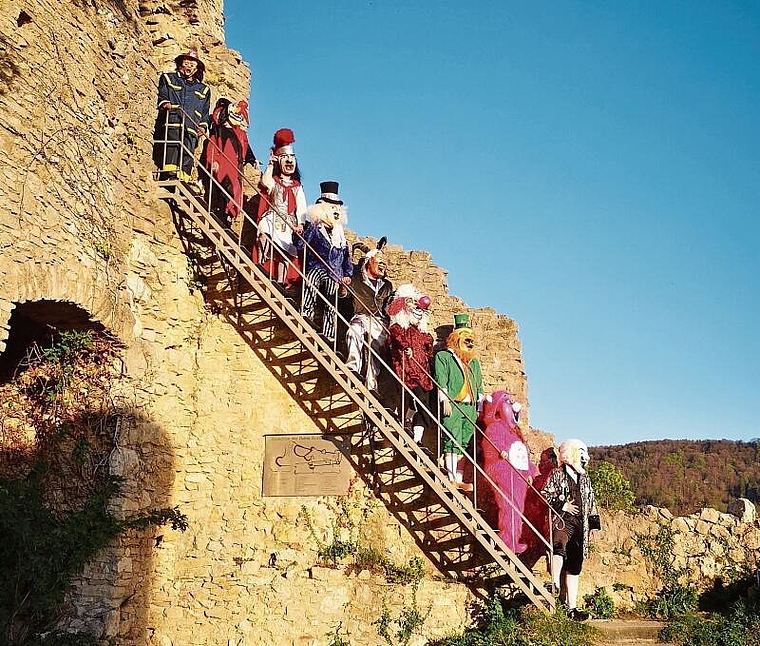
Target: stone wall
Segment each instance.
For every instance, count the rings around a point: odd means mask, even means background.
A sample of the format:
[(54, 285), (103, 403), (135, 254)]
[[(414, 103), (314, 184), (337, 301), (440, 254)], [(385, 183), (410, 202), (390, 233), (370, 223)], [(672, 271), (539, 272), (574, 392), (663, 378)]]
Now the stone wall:
[[(81, 0), (63, 4), (49, 0), (0, 4), (0, 351), (5, 346), (11, 314), (20, 302), (76, 303), (124, 343), (125, 376), (114, 395), (125, 420), (110, 467), (128, 482), (114, 509), (119, 514), (176, 505), (189, 516), (190, 530), (129, 534), (88, 565), (71, 598), (70, 627), (112, 637), (117, 644), (323, 644), (339, 624), (356, 644), (378, 644), (375, 622), (385, 601), (394, 616), (411, 603), (411, 591), (368, 571), (350, 572), (318, 567), (316, 539), (331, 541), (336, 520), (348, 505), (372, 546), (399, 565), (420, 554), (406, 532), (354, 477), (351, 495), (344, 501), (327, 498), (263, 498), (260, 491), (264, 433), (314, 432), (317, 428), (231, 328), (208, 310), (194, 285), (167, 207), (156, 199), (150, 157), (156, 76), (181, 52), (195, 46), (206, 61), (215, 96), (247, 97), (250, 71), (239, 55), (224, 46), (221, 1)], [(618, 580), (634, 586), (633, 596), (643, 594), (654, 581), (635, 545), (635, 533), (656, 530), (656, 521), (669, 522), (678, 533), (684, 559), (700, 563), (700, 578), (718, 572), (727, 559), (748, 559), (760, 543), (756, 525), (705, 512), (698, 517), (671, 520), (665, 512), (650, 510), (633, 518), (611, 516), (581, 582), (588, 589)], [(516, 324), (490, 309), (478, 309), (473, 318), (488, 388), (505, 387), (527, 404), (527, 387)], [(465, 303), (447, 294), (446, 271), (433, 265), (429, 253), (389, 247), (391, 274), (397, 284), (411, 279), (433, 298), (439, 340)], [(421, 610), (431, 609), (423, 631), (430, 638), (461, 628), (467, 621), (468, 593), (463, 586), (437, 579), (427, 564), (427, 574), (416, 596)], [(536, 453), (552, 440), (536, 432), (529, 438)], [(312, 530), (303, 522), (302, 505), (310, 512)]]
[[(158, 200), (151, 176), (150, 145), (158, 70), (170, 69), (173, 57), (196, 46), (208, 65), (215, 94), (247, 93), (249, 70), (237, 54), (224, 48), (220, 3), (109, 1), (60, 3), (48, 0), (0, 4), (0, 243), (0, 351), (6, 346), (12, 312), (21, 303), (46, 301), (52, 314), (56, 303), (75, 303), (124, 343), (125, 374), (114, 395), (124, 420), (110, 469), (126, 478), (125, 489), (113, 508), (119, 514), (176, 505), (189, 517), (190, 530), (131, 533), (89, 564), (71, 597), (66, 626), (113, 638), (116, 644), (321, 644), (340, 623), (357, 644), (377, 644), (376, 626), (384, 599), (395, 616), (411, 599), (409, 586), (389, 585), (383, 577), (367, 572), (348, 574), (317, 567), (317, 543), (300, 515), (302, 504), (308, 508), (317, 537), (329, 542), (339, 510), (334, 498), (263, 498), (260, 493), (264, 433), (314, 432), (317, 428), (231, 328), (208, 310), (194, 284), (167, 206)], [(421, 554), (408, 535), (355, 477), (350, 500), (373, 547), (399, 565)], [(424, 631), (432, 637), (461, 627), (467, 620), (466, 588), (436, 579), (429, 564), (416, 599), (423, 610), (431, 609)], [(443, 271), (433, 267), (427, 254), (396, 252), (424, 271), (424, 284), (444, 296)], [(520, 363), (515, 331), (505, 340), (494, 322), (494, 348), (513, 344), (514, 364)], [(516, 387), (523, 368), (514, 369)]]
[(591, 593), (598, 587), (604, 587), (620, 607), (632, 607), (638, 602), (652, 597), (663, 585), (661, 574), (641, 547), (648, 543), (640, 537), (651, 537), (651, 545), (657, 544), (657, 536), (672, 536), (673, 547), (668, 560), (671, 568), (684, 572), (680, 583), (692, 584), (702, 591), (711, 587), (717, 578), (727, 583), (754, 570), (760, 561), (757, 554), (760, 547), (760, 525), (756, 519), (754, 507), (749, 501), (742, 500), (740, 505), (731, 507), (736, 513), (726, 514), (707, 508), (686, 517), (675, 517), (666, 509), (648, 506), (636, 514), (629, 515), (622, 512), (604, 513), (602, 517), (603, 531), (598, 534), (581, 578), (581, 594)]

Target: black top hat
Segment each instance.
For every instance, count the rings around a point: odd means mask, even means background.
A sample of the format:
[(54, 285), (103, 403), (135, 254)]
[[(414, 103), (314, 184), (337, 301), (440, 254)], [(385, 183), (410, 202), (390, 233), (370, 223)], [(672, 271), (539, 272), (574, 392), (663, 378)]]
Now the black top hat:
[(339, 183), (334, 181), (326, 181), (320, 183), (321, 196), (316, 201), (317, 203), (322, 202), (339, 205), (344, 205), (343, 201), (339, 199), (338, 192)]

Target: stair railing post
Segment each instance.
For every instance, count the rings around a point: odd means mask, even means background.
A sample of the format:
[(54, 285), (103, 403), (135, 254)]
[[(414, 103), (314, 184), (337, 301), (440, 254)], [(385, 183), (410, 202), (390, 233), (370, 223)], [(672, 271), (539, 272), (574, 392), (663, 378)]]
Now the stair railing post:
[(405, 378), (406, 364), (406, 356), (405, 352), (402, 352), (402, 371), (401, 380), (402, 384), (401, 391), (401, 400), (400, 404), (401, 420), (401, 425), (405, 432), (406, 430), (406, 420), (407, 416), (406, 405), (406, 390), (403, 386), (406, 382)]
[(338, 296), (342, 282), (338, 281), (336, 276), (335, 281), (332, 308), (332, 310), (328, 313), (332, 320), (331, 322), (332, 338), (332, 349), (334, 353), (337, 353), (337, 340), (338, 336), (337, 332), (338, 328)]
[(370, 361), (372, 360), (371, 339), (371, 327), (374, 320), (369, 316), (368, 323), (368, 327), (364, 331), (363, 337), (365, 346), (362, 351), (365, 355), (364, 366), (364, 382), (367, 386), (370, 369)]
[[(437, 452), (437, 456), (443, 456), (442, 450), (441, 433), (441, 403), (440, 398), (438, 395), (438, 389), (434, 386), (435, 395), (436, 403), (436, 418)], [(445, 469), (445, 456), (444, 459), (444, 471)]]
[(204, 201), (207, 208), (207, 216), (209, 219), (213, 217), (213, 210), (212, 205), (213, 197), (219, 192), (214, 189), (212, 181), (212, 172), (210, 168), (203, 166), (205, 173), (207, 177), (207, 182), (208, 190), (206, 191), (206, 195), (207, 199)]
[(554, 585), (553, 566), (553, 534), (554, 530), (553, 523), (553, 515), (554, 508), (548, 505), (547, 509), (549, 537), (547, 553), (548, 567), (551, 578), (552, 594), (556, 596), (560, 590), (556, 590)]
[(306, 284), (306, 280), (308, 261), (308, 256), (309, 250), (307, 245), (304, 245), (303, 256), (303, 262), (302, 266), (303, 278), (301, 281), (301, 297), (299, 310), (302, 316), (303, 314), (303, 307), (305, 299)]
[(478, 443), (477, 432), (477, 402), (474, 402), (476, 410), (476, 420), (474, 420), (474, 424), (475, 430), (472, 441), (473, 443), (472, 457), (473, 465), (472, 463), (473, 471), (473, 505), (478, 509), (477, 498), (478, 489), (477, 485), (478, 477), (478, 460), (477, 458), (478, 454), (477, 447)]
[(181, 117), (178, 147), (178, 178), (184, 178), (184, 172), (185, 144), (186, 122), (186, 115), (183, 109), (181, 112)]
[(164, 170), (166, 166), (167, 156), (169, 129), (169, 124), (171, 111), (171, 107), (170, 109), (164, 111), (164, 139), (162, 147), (162, 158), (161, 171), (159, 174), (160, 179), (165, 179)]

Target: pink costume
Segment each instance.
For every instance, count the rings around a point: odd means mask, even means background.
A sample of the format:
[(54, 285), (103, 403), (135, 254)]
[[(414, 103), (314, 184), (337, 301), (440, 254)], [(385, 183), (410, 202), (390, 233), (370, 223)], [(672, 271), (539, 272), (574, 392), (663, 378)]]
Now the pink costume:
[(518, 423), (521, 405), (513, 400), (512, 396), (505, 391), (497, 391), (484, 399), (483, 418), (486, 428), (482, 443), (484, 472), (491, 478), (501, 491), (493, 491), (499, 509), (498, 524), (501, 539), (510, 550), (517, 554), (522, 553), (528, 545), (519, 541), (523, 526), (522, 513), (528, 488), (527, 480), (538, 473), (538, 468), (530, 461), (530, 452), (521, 435)]

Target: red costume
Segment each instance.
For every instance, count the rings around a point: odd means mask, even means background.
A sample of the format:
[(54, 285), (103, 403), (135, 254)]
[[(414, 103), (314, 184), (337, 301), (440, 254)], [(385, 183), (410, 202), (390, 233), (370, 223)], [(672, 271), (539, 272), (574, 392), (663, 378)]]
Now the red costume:
[(498, 524), (500, 536), (507, 547), (515, 553), (522, 553), (528, 546), (520, 540), (523, 526), (522, 513), (528, 488), (528, 480), (538, 473), (536, 466), (531, 462), (529, 449), (525, 443), (518, 425), (520, 406), (506, 391), (498, 391), (485, 398), (483, 409), (483, 416), (486, 427), (482, 444), (484, 472), (493, 480), (498, 489), (493, 492), (499, 509)]
[[(558, 458), (554, 447), (550, 447), (541, 452), (538, 468), (539, 474), (533, 478), (533, 488), (528, 490), (525, 500), (524, 514), (527, 519), (548, 543), (549, 539), (549, 511), (547, 503), (538, 492), (542, 490), (552, 472), (558, 467)], [(531, 568), (542, 556), (548, 552), (548, 547), (526, 523), (523, 527), (521, 540), (529, 546), (521, 556), (521, 560)]]
[(213, 211), (224, 215), (225, 219), (234, 220), (240, 213), (243, 198), (242, 183), (242, 171), (245, 163), (256, 164), (256, 158), (249, 144), (246, 132), (248, 121), (248, 105), (244, 100), (232, 105), (225, 99), (220, 99), (212, 115), (212, 128), (205, 146), (202, 162), (204, 167), (209, 170), (223, 190), (213, 186), (208, 187), (210, 204)]
[[(433, 384), (429, 372), (430, 359), (433, 353), (433, 339), (429, 333), (420, 331), (418, 327), (411, 325), (405, 329), (397, 323), (393, 323), (389, 329), (389, 345), (392, 368), (397, 375), (402, 378), (405, 384), (411, 389), (419, 387), (426, 391), (432, 390)], [(407, 348), (411, 348), (412, 356), (408, 358), (403, 351)]]
[(433, 382), (430, 374), (430, 366), (433, 355), (433, 338), (427, 331), (427, 324), (430, 312), (430, 298), (420, 292), (412, 284), (403, 284), (397, 289), (387, 307), (387, 312), (392, 323), (389, 329), (388, 344), (392, 368), (398, 377), (415, 397), (404, 397), (401, 391), (402, 401), (405, 405), (402, 414), (402, 423), (411, 425), (414, 441), (420, 445), (425, 428), (432, 422), (424, 408), (430, 409), (429, 395), (433, 388)]
[(300, 255), (295, 241), (303, 232), (307, 210), (306, 199), (300, 180), (300, 175), (293, 147), (294, 137), (292, 130), (284, 127), (275, 132), (269, 163), (262, 175), (260, 184), (261, 192), (257, 217), (259, 244), (253, 250), (253, 260), (262, 264), (264, 270), (272, 279), (288, 288), (294, 287), (300, 280)]

